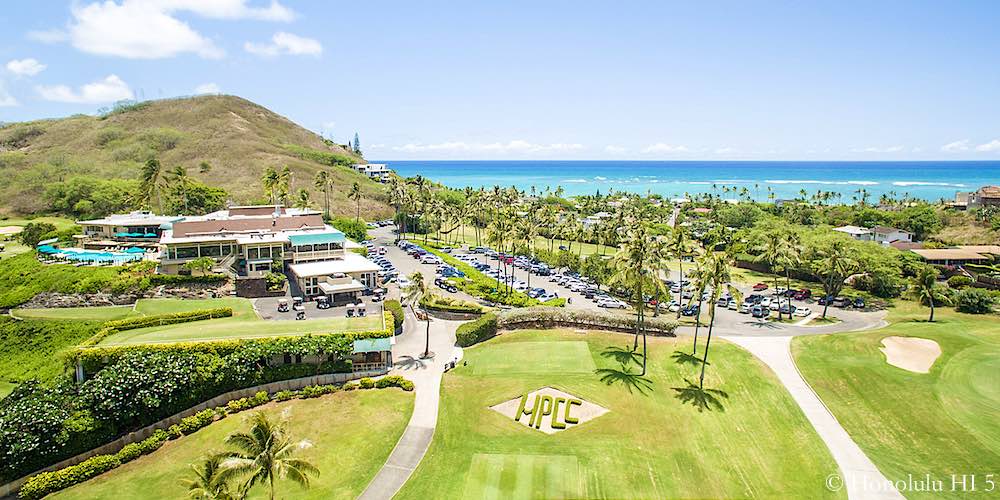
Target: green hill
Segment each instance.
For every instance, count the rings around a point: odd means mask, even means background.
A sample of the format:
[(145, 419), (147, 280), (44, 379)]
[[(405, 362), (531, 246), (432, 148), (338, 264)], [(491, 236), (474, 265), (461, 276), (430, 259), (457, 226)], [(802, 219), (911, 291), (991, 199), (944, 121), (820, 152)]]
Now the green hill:
[[(392, 212), (385, 202), (385, 188), (343, 165), (365, 162), (338, 145), (329, 143), (316, 134), (259, 105), (235, 96), (199, 96), (146, 102), (120, 107), (101, 116), (76, 115), (65, 118), (6, 124), (0, 127), (0, 175), (6, 180), (0, 188), (0, 214), (31, 214), (51, 211), (51, 200), (45, 193), (54, 183), (82, 176), (110, 179), (137, 179), (142, 164), (150, 157), (157, 157), (167, 170), (178, 165), (186, 166), (190, 176), (208, 185), (225, 189), (233, 202), (246, 203), (265, 199), (259, 178), (267, 167), (281, 168), (287, 164), (293, 172), (292, 192), (304, 187), (311, 191), (314, 205), (321, 209), (324, 195), (313, 188), (313, 178), (320, 169), (329, 169), (335, 186), (331, 194), (331, 211), (336, 215), (354, 215), (355, 202), (346, 198), (352, 182), (361, 182), (366, 196), (362, 201), (362, 213), (371, 218), (387, 216)], [(199, 164), (206, 161), (212, 166), (208, 172), (200, 172)]]

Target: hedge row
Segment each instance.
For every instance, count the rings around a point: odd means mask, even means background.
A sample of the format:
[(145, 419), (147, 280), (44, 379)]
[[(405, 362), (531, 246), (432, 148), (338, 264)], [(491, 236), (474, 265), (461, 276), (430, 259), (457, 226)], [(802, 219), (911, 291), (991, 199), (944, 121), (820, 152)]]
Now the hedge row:
[(92, 346), (96, 345), (104, 339), (116, 333), (123, 331), (142, 328), (175, 324), (201, 320), (229, 317), (233, 316), (233, 310), (229, 307), (208, 309), (159, 315), (135, 317), (105, 322), (102, 329), (93, 336), (80, 344), (81, 347)]
[(425, 309), (435, 311), (440, 311), (462, 313), (479, 313), (483, 311), (483, 307), (477, 304), (463, 300), (458, 299), (454, 299), (433, 294), (429, 294), (420, 301), (420, 306)]
[(473, 321), (464, 323), (457, 328), (456, 333), (457, 344), (462, 347), (467, 347), (488, 339), (494, 336), (497, 332), (498, 320), (497, 315), (493, 313), (488, 313)]
[(343, 390), (368, 389), (398, 387), (405, 391), (412, 391), (414, 387), (412, 382), (398, 375), (384, 377), (380, 379), (363, 378), (357, 383), (350, 382), (341, 386), (335, 385), (308, 386), (298, 391), (280, 391), (272, 397), (265, 391), (257, 392), (254, 396), (230, 401), (224, 406), (202, 410), (191, 416), (183, 418), (179, 424), (174, 424), (166, 431), (158, 429), (145, 439), (137, 443), (130, 443), (114, 454), (94, 456), (78, 464), (55, 471), (41, 473), (31, 477), (21, 488), (18, 495), (21, 500), (36, 500), (71, 486), (81, 483), (158, 449), (167, 441), (191, 434), (212, 423), (227, 416), (275, 401), (313, 398)]
[(384, 309), (392, 314), (394, 330), (399, 331), (404, 323), (405, 317), (404, 311), (401, 303), (397, 300), (386, 300), (384, 303)]
[(81, 347), (71, 352), (68, 361), (74, 365), (81, 362), (88, 373), (95, 368), (114, 361), (125, 354), (134, 352), (149, 353), (163, 352), (180, 354), (207, 353), (223, 355), (245, 350), (253, 350), (257, 356), (264, 357), (276, 354), (299, 354), (303, 355), (320, 352), (333, 353), (345, 351), (347, 345), (355, 340), (390, 337), (394, 334), (392, 327), (394, 319), (391, 313), (384, 312), (383, 323), (387, 327), (378, 330), (311, 335), (296, 337), (270, 337), (250, 339), (227, 339), (157, 344), (146, 344)]
[[(534, 307), (532, 308), (514, 309), (497, 314), (489, 313), (476, 320), (460, 325), (456, 332), (457, 344), (462, 347), (467, 347), (491, 338), (501, 329), (534, 328), (550, 328), (564, 326), (575, 326), (623, 331), (633, 331), (636, 325), (635, 318), (591, 311), (571, 310), (548, 307)], [(647, 318), (644, 323), (645, 332), (655, 335), (673, 336), (679, 323), (667, 320)]]

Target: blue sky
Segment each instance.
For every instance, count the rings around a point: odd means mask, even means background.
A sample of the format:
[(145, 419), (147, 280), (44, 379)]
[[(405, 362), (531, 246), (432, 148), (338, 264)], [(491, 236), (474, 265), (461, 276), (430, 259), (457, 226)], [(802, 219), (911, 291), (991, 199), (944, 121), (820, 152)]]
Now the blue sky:
[(358, 131), (367, 157), (385, 159), (789, 159), (793, 160), (1000, 159), (1000, 5), (995, 2), (621, 2), (578, 1), (436, 2), (245, 0), (79, 0), (75, 2), (19, 2), (7, 7), (0, 23), (0, 122), (92, 112), (119, 98), (160, 98), (208, 91), (244, 96), (342, 143)]

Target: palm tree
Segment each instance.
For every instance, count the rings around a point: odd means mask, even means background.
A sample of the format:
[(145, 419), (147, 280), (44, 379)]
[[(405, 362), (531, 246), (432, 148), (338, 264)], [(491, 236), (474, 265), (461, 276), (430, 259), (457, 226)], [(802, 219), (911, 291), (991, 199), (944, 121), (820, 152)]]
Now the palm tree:
[(360, 218), (360, 202), (362, 198), (362, 191), (359, 182), (354, 182), (348, 194), (348, 198), (354, 200), (356, 203), (356, 222), (359, 222)]
[(256, 411), (249, 416), (250, 428), (248, 432), (236, 432), (228, 436), (225, 442), (236, 450), (233, 454), (221, 463), (223, 479), (238, 478), (245, 478), (244, 490), (248, 491), (256, 484), (266, 482), (269, 487), (271, 500), (275, 498), (275, 479), (288, 478), (305, 488), (310, 486), (309, 475), (319, 475), (319, 471), (311, 462), (295, 457), (300, 451), (311, 447), (312, 443), (307, 440), (293, 441), (288, 430), (288, 414), (286, 410), (277, 420), (270, 418), (264, 411)]
[(332, 186), (332, 179), (328, 170), (321, 170), (316, 175), (314, 179), (314, 187), (322, 191), (324, 195), (324, 214), (326, 218), (330, 218), (330, 189)]
[(191, 183), (191, 180), (185, 167), (179, 165), (171, 169), (170, 182), (177, 186), (180, 192), (183, 203), (183, 208), (185, 215), (188, 211), (188, 189)]
[(278, 203), (277, 196), (277, 192), (280, 181), (279, 173), (272, 167), (267, 167), (261, 177), (261, 183), (265, 192), (270, 198), (272, 204), (277, 205)]
[(278, 194), (281, 199), (283, 204), (287, 204), (287, 200), (290, 193), (292, 181), (292, 173), (289, 167), (286, 165), (278, 174), (278, 179), (277, 188)]
[[(778, 268), (783, 262), (787, 254), (785, 247), (786, 245), (786, 238), (782, 231), (770, 230), (764, 236), (764, 241), (756, 248), (762, 252), (755, 259), (755, 261), (767, 263), (771, 272), (774, 276), (775, 289), (778, 287), (779, 279)], [(781, 321), (782, 313), (779, 307), (778, 316), (778, 320)]]
[(163, 180), (163, 169), (159, 161), (155, 158), (149, 158), (142, 168), (140, 180), (140, 188), (143, 198), (143, 204), (150, 207), (155, 197), (158, 211), (163, 212), (161, 191)]
[(938, 270), (930, 266), (924, 266), (918, 271), (917, 276), (912, 279), (909, 292), (911, 296), (922, 303), (927, 303), (930, 308), (930, 315), (928, 321), (933, 323), (936, 302), (938, 304), (950, 304), (951, 300), (937, 283)]
[(306, 209), (310, 207), (311, 203), (310, 197), (310, 193), (305, 188), (300, 188), (295, 199), (294, 206), (296, 208), (302, 209)]
[(703, 388), (703, 383), (716, 312), (717, 303), (724, 286), (736, 302), (742, 301), (742, 293), (731, 284), (731, 271), (726, 254), (709, 254), (701, 271), (704, 282), (710, 285), (712, 289), (709, 305), (710, 309), (710, 319), (706, 344), (703, 355), (699, 380), (699, 388)]
[(633, 350), (638, 349), (638, 338), (641, 333), (643, 340), (643, 364), (640, 376), (645, 376), (647, 363), (646, 348), (646, 334), (643, 323), (645, 318), (644, 290), (656, 290), (664, 285), (658, 276), (659, 268), (657, 255), (661, 253), (662, 241), (654, 235), (640, 219), (631, 220), (626, 230), (626, 236), (612, 260), (614, 272), (610, 279), (610, 284), (634, 289), (634, 303), (637, 313)]
[[(679, 305), (683, 300), (683, 284), (684, 278), (683, 259), (691, 250), (690, 243), (687, 232), (675, 219), (675, 225), (671, 233), (669, 243), (670, 249), (677, 258), (679, 267), (679, 278), (678, 285), (679, 289), (677, 301)], [(677, 310), (677, 319), (681, 314), (680, 309)]]
[(231, 455), (230, 453), (213, 453), (203, 458), (201, 463), (190, 465), (194, 478), (182, 480), (188, 489), (188, 498), (195, 500), (242, 500), (247, 493), (240, 488), (232, 489), (230, 480), (228, 481), (222, 465)]
[[(403, 288), (403, 303), (409, 306), (414, 315), (417, 316), (415, 309), (428, 294), (428, 289), (427, 284), (423, 276), (418, 270), (407, 276), (411, 284)], [(424, 358), (429, 358), (433, 355), (429, 350), (429, 336), (430, 316), (425, 309), (424, 313), (426, 324), (425, 350), (422, 356)]]

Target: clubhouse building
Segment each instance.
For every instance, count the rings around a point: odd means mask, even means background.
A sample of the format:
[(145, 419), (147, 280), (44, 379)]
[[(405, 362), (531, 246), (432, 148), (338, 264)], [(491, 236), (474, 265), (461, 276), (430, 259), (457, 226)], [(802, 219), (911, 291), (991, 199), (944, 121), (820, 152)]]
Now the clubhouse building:
[(377, 286), (376, 278), (379, 266), (351, 250), (360, 246), (347, 239), (343, 233), (325, 223), (320, 213), (309, 209), (286, 208), (281, 206), (235, 206), (201, 216), (182, 217), (156, 216), (147, 212), (110, 216), (104, 219), (77, 222), (84, 227), (83, 246), (107, 243), (117, 245), (134, 244), (129, 240), (140, 239), (147, 245), (154, 245), (160, 250), (158, 272), (166, 274), (184, 274), (190, 272), (186, 264), (196, 259), (207, 257), (214, 261), (213, 271), (232, 275), (235, 279), (260, 279), (270, 272), (285, 273), (305, 297), (327, 296), (334, 304), (354, 302), (365, 289)]

